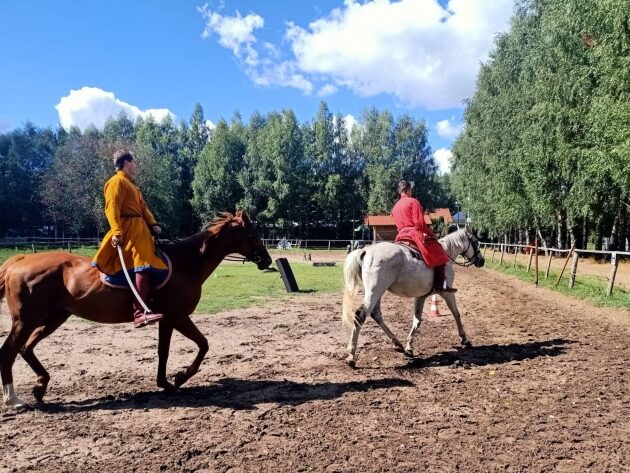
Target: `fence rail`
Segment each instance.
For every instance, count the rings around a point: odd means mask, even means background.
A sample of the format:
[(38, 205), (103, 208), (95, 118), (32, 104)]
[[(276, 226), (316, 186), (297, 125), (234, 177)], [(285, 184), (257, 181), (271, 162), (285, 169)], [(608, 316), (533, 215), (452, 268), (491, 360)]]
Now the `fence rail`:
[(551, 247), (543, 247), (529, 245), (498, 243), (488, 242), (480, 242), (485, 259), (488, 248), (492, 249), (491, 261), (494, 261), (496, 253), (500, 253), (499, 266), (503, 265), (506, 253), (507, 255), (514, 254), (512, 267), (516, 267), (516, 261), (518, 253), (522, 249), (524, 253), (529, 255), (526, 272), (531, 272), (532, 261), (535, 257), (535, 269), (536, 267), (535, 283), (538, 284), (538, 256), (541, 251), (544, 252), (547, 259), (546, 269), (544, 275), (545, 279), (548, 278), (552, 262), (555, 255), (562, 258), (566, 253), (566, 260), (556, 282), (555, 286), (558, 286), (569, 261), (572, 256), (572, 262), (568, 280), (568, 288), (573, 289), (578, 272), (578, 264), (580, 255), (589, 255), (600, 256), (604, 255), (610, 259), (611, 269), (606, 290), (606, 295), (611, 296), (614, 289), (616, 275), (620, 260), (624, 257), (630, 257), (630, 252), (624, 251), (612, 251), (580, 249), (560, 249)]

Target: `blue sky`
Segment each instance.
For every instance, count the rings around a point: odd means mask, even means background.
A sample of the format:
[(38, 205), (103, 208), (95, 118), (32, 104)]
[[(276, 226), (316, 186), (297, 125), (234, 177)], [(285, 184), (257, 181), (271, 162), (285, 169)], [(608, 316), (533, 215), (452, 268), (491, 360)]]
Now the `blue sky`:
[(222, 117), (229, 119), (237, 109), (246, 121), (252, 113), (292, 108), (302, 122), (313, 118), (322, 99), (326, 100), (332, 112), (357, 117), (367, 106), (391, 110), (396, 117), (404, 113), (425, 119), (430, 128), (430, 144), (445, 169), (448, 161), (448, 149), (461, 125), (463, 99), (472, 95), (479, 62), (486, 59), (496, 33), (506, 30), (513, 0), (378, 0), (365, 2), (334, 0), (300, 1), (296, 0), (152, 1), (120, 1), (94, 2), (3, 0), (0, 4), (0, 48), (3, 72), (0, 76), (0, 131), (6, 131), (30, 121), (40, 126), (100, 124), (108, 114), (124, 109), (132, 115), (151, 113), (158, 118), (169, 112), (178, 120), (188, 119), (196, 102), (202, 103), (207, 119), (215, 123)]

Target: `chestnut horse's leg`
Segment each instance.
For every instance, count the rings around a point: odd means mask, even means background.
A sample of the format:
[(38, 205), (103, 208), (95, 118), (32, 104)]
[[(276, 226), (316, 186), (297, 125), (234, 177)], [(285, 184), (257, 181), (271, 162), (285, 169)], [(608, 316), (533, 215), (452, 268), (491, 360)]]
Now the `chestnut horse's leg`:
[(43, 339), (51, 334), (63, 324), (68, 318), (70, 313), (64, 309), (59, 309), (51, 314), (40, 326), (36, 328), (22, 349), (21, 354), (23, 358), (33, 370), (37, 376), (37, 382), (33, 388), (32, 392), (37, 401), (41, 402), (46, 391), (50, 376), (34, 353), (35, 346)]
[(166, 370), (173, 327), (169, 319), (165, 319), (159, 322), (158, 362), (157, 383), (158, 387), (162, 388), (166, 391), (171, 391), (176, 388), (167, 380)]
[(3, 386), (3, 404), (10, 406), (22, 406), (27, 404), (16, 396), (13, 384), (12, 367), (19, 351), (33, 331), (35, 327), (25, 324), (19, 319), (14, 321), (11, 331), (0, 349), (0, 374)]
[(177, 373), (174, 379), (176, 388), (181, 386), (197, 372), (209, 348), (207, 340), (192, 321), (189, 316), (185, 316), (174, 321), (174, 329), (197, 344), (199, 351), (193, 363), (184, 371)]

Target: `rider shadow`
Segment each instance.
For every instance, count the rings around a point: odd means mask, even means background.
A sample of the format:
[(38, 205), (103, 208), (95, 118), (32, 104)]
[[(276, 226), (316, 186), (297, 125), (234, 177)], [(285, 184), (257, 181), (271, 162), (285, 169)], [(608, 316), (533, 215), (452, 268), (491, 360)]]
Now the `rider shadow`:
[(398, 387), (412, 387), (413, 383), (405, 379), (391, 378), (351, 382), (330, 383), (326, 382), (318, 383), (266, 380), (246, 380), (234, 378), (223, 378), (210, 385), (184, 388), (175, 393), (167, 394), (161, 391), (143, 392), (115, 397), (111, 395), (69, 403), (49, 403), (33, 406), (39, 410), (52, 413), (61, 412), (82, 412), (98, 410), (143, 409), (163, 409), (171, 407), (210, 407), (227, 408), (235, 410), (252, 410), (259, 404), (271, 403), (292, 406), (318, 400), (333, 400), (349, 392), (366, 392), (379, 389), (386, 389)]
[(520, 361), (548, 356), (558, 356), (566, 352), (565, 345), (576, 343), (570, 340), (562, 339), (552, 339), (550, 340), (524, 343), (496, 344), (477, 346), (466, 348), (457, 348), (457, 351), (451, 351), (438, 353), (426, 358), (415, 358), (409, 361), (402, 369), (413, 369), (440, 366), (461, 366), (465, 367), (476, 366), (482, 366)]

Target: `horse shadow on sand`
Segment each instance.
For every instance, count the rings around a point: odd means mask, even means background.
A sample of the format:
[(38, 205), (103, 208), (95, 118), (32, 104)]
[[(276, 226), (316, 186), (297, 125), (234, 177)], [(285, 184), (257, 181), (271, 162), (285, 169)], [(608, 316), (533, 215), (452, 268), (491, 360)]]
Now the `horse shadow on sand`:
[(483, 345), (464, 348), (456, 347), (456, 351), (444, 351), (428, 357), (416, 357), (410, 360), (402, 369), (417, 369), (438, 366), (446, 366), (470, 368), (477, 366), (482, 366), (515, 362), (542, 357), (552, 357), (560, 355), (566, 352), (566, 345), (577, 342), (559, 338), (549, 340), (520, 343)]
[[(413, 383), (407, 379), (393, 377), (360, 381), (340, 382), (306, 382), (283, 380), (249, 380), (227, 377), (203, 386), (183, 387), (176, 392), (168, 394), (161, 391), (152, 391), (103, 396), (75, 402), (55, 402), (40, 404), (31, 407), (44, 412), (54, 413), (63, 412), (86, 412), (98, 410), (151, 409), (165, 409), (171, 407), (206, 407), (227, 408), (235, 410), (253, 410), (260, 404), (274, 403), (280, 405), (294, 406), (317, 400), (333, 400), (352, 392), (367, 392), (383, 389), (414, 387)], [(520, 361), (542, 357), (554, 357), (564, 353), (567, 345), (576, 342), (563, 339), (553, 339), (544, 341), (521, 343), (484, 345), (441, 352), (425, 358), (413, 358), (398, 370), (410, 370), (444, 366), (469, 368)]]
[(223, 378), (205, 386), (183, 387), (176, 392), (168, 394), (162, 391), (131, 393), (123, 393), (116, 396), (110, 395), (76, 402), (39, 404), (31, 407), (44, 412), (79, 412), (99, 410), (150, 409), (163, 409), (171, 407), (208, 407), (227, 408), (235, 410), (254, 410), (258, 404), (273, 403), (280, 405), (294, 406), (313, 401), (336, 399), (349, 392), (366, 392), (375, 390), (405, 387), (413, 387), (413, 382), (399, 378), (387, 378), (372, 380), (345, 382), (325, 382), (319, 383), (282, 380), (251, 380), (232, 378)]

